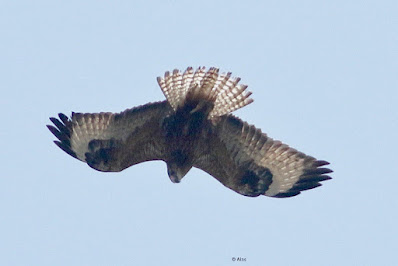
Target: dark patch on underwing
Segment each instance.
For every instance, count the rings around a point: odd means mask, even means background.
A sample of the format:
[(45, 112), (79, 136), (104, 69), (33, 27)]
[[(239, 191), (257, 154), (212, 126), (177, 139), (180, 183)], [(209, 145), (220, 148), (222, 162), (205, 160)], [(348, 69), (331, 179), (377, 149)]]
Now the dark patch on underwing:
[(103, 140), (95, 139), (89, 142), (88, 146), (89, 152), (85, 153), (85, 159), (89, 166), (95, 169), (103, 171), (107, 171), (111, 169), (111, 163), (116, 159), (115, 156), (116, 153), (121, 144), (121, 142), (113, 138), (108, 140)]
[(119, 143), (119, 141), (113, 138), (106, 140), (94, 139), (92, 140), (88, 143), (88, 147), (91, 152), (94, 152), (98, 150), (98, 149), (113, 148), (117, 147)]
[(268, 189), (271, 183), (272, 183), (272, 179), (273, 175), (272, 174), (268, 168), (262, 167), (257, 166), (255, 170), (256, 171), (254, 171), (247, 169), (244, 173), (240, 181), (240, 185), (244, 187), (244, 190), (242, 191), (246, 196), (250, 196), (255, 197), (265, 193)]
[(105, 165), (109, 163), (111, 161), (112, 153), (114, 150), (114, 148), (102, 148), (94, 152), (89, 153), (85, 153), (87, 163), (91, 166), (96, 166), (100, 164), (101, 162)]

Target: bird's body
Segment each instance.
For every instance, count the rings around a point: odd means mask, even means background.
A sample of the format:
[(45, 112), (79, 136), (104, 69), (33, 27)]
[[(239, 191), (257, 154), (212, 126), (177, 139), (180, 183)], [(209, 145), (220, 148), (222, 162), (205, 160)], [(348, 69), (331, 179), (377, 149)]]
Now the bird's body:
[(152, 160), (166, 161), (168, 174), (172, 182), (179, 183), (192, 167), (200, 168), (216, 178), (227, 187), (245, 196), (254, 196), (265, 195), (275, 197), (290, 197), (298, 194), (303, 190), (310, 189), (321, 185), (320, 182), (331, 178), (325, 174), (333, 171), (323, 167), (328, 162), (317, 160), (270, 138), (254, 127), (231, 115), (230, 112), (251, 103), (250, 93), (246, 91), (247, 86), (238, 84), (240, 79), (231, 77), (231, 73), (219, 74), (217, 68), (211, 68), (206, 72), (204, 68), (200, 68), (196, 71), (189, 67), (183, 74), (175, 69), (172, 74), (167, 71), (164, 78), (158, 78), (158, 82), (167, 100), (162, 102), (152, 103), (130, 109), (118, 114), (108, 113), (87, 114), (73, 113), (71, 120), (63, 114), (59, 114), (59, 119), (50, 118), (56, 127), (48, 126), (49, 130), (60, 140), (55, 142), (59, 147), (72, 156), (87, 163), (91, 167), (99, 171), (110, 172), (120, 171), (134, 164)]

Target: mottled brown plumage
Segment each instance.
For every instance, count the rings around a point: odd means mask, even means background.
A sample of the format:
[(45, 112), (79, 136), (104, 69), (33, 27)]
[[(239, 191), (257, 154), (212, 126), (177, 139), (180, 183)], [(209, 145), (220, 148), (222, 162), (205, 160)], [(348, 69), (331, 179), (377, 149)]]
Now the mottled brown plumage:
[(164, 78), (158, 78), (158, 82), (167, 100), (136, 107), (117, 114), (111, 113), (72, 113), (71, 119), (61, 113), (58, 118), (49, 118), (55, 126), (48, 125), (49, 130), (59, 139), (55, 142), (62, 150), (97, 170), (107, 172), (116, 172), (138, 163), (153, 160), (161, 160), (166, 162), (169, 176), (172, 182), (178, 183), (192, 167), (196, 167), (210, 174), (227, 187), (243, 195), (252, 197), (262, 195), (274, 197), (289, 197), (297, 195), (302, 191), (320, 186), (320, 182), (331, 178), (327, 174), (333, 172), (324, 166), (330, 163), (306, 155), (270, 138), (254, 127), (229, 113), (251, 103), (250, 92), (246, 91), (247, 86), (239, 84), (240, 78), (231, 78), (231, 73), (219, 74), (219, 69), (211, 68), (207, 71), (203, 67), (196, 70), (189, 68), (183, 73), (175, 69), (172, 73), (166, 72)]

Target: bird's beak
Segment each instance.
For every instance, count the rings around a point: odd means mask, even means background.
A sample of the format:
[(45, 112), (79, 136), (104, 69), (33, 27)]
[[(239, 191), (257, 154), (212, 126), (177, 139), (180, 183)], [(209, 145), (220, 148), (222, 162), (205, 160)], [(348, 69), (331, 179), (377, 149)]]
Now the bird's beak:
[(181, 179), (179, 179), (177, 175), (169, 175), (170, 180), (174, 183), (180, 183)]
[(191, 168), (192, 167), (190, 167), (186, 169), (182, 169), (172, 164), (167, 164), (167, 169), (170, 180), (174, 183), (180, 183), (182, 179)]
[(178, 175), (178, 171), (174, 170), (176, 169), (170, 169), (172, 168), (168, 167), (168, 173), (170, 180), (174, 183), (180, 183), (180, 182), (182, 178)]

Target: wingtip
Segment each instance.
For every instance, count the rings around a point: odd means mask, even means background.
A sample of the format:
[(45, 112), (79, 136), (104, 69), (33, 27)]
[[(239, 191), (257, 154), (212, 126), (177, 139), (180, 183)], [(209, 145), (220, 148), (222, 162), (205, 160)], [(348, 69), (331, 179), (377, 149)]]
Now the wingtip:
[(78, 159), (76, 153), (72, 151), (72, 150), (69, 145), (67, 145), (63, 142), (56, 140), (54, 141), (53, 141), (58, 147), (71, 156), (77, 159)]
[(62, 122), (65, 124), (69, 122), (69, 118), (64, 114), (63, 113), (59, 113), (58, 115)]
[(55, 140), (54, 143), (60, 148), (67, 153), (73, 157), (77, 158), (76, 154), (72, 151), (71, 146), (70, 138), (71, 134), (70, 122), (69, 118), (65, 115), (61, 113), (58, 114), (59, 118), (60, 119), (58, 119), (54, 117), (50, 117), (49, 120), (54, 124), (52, 125), (46, 125), (46, 126), (49, 130), (58, 140)]
[(55, 120), (56, 122), (57, 120), (58, 119), (54, 117), (50, 117), (49, 119), (53, 124)]
[(279, 193), (273, 197), (281, 198), (292, 197), (300, 194), (301, 192), (319, 187), (323, 185), (322, 182), (332, 179), (328, 174), (333, 172), (333, 170), (321, 166), (329, 165), (330, 163), (326, 161), (320, 160), (316, 160), (313, 158), (311, 159), (315, 161), (304, 171), (297, 181), (288, 191)]
[(289, 191), (287, 192), (279, 193), (271, 197), (280, 198), (285, 198), (292, 197), (296, 196), (300, 194), (300, 191)]
[(315, 161), (314, 161), (313, 165), (314, 167), (318, 167), (327, 165), (331, 164), (327, 161), (323, 160), (317, 160)]
[(46, 126), (50, 131), (53, 135), (57, 137), (57, 135), (59, 132), (59, 130), (53, 126), (51, 125), (46, 125)]
[(302, 177), (309, 176), (319, 176), (325, 174), (326, 174), (334, 172), (330, 169), (328, 168), (313, 168), (305, 170), (303, 174), (302, 173)]

